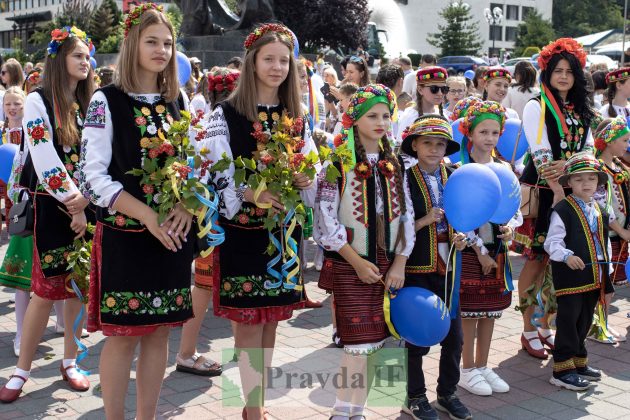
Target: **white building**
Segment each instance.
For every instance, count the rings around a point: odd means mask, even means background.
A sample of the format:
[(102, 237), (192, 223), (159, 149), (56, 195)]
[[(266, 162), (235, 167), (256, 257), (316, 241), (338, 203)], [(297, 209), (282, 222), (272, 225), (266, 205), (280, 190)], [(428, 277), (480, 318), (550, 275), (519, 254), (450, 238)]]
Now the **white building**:
[[(388, 45), (390, 54), (393, 49), (397, 49), (399, 53), (406, 54), (410, 49), (422, 54), (429, 53), (439, 53), (438, 49), (430, 45), (427, 40), (429, 34), (438, 32), (438, 24), (444, 25), (445, 21), (440, 17), (439, 12), (447, 5), (449, 0), (370, 0), (369, 3), (372, 13), (370, 20), (375, 22), (379, 29), (386, 29), (389, 41)], [(483, 43), (483, 51), (490, 52), (497, 52), (502, 48), (512, 50), (515, 44), (518, 25), (523, 22), (525, 16), (532, 10), (537, 10), (546, 19), (551, 20), (553, 4), (552, 0), (460, 0), (469, 5), (474, 20), (478, 22), (480, 39)], [(496, 7), (502, 8), (503, 18), (500, 24), (491, 27), (484, 17), (484, 9), (489, 7), (492, 11)]]

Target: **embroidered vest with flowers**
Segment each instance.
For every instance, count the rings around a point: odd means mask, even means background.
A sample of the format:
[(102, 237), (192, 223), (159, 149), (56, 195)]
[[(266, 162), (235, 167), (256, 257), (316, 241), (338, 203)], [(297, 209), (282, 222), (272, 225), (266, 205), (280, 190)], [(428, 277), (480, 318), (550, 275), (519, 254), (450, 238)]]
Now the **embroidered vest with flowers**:
[[(628, 167), (623, 164), (619, 159), (615, 158), (614, 161), (616, 166), (614, 169), (604, 164), (604, 169), (608, 176), (611, 196), (609, 198), (612, 209), (615, 215), (616, 219), (623, 228), (627, 229), (630, 224), (630, 217), (628, 213), (630, 210), (630, 176), (628, 171)], [(610, 236), (613, 237), (617, 236), (616, 232), (610, 230)]]

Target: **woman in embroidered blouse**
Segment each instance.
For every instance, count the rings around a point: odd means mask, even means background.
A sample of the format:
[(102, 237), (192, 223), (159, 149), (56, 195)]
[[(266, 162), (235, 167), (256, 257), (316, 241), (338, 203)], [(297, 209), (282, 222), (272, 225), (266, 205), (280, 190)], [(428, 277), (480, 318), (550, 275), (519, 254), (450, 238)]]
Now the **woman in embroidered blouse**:
[[(264, 366), (270, 366), (278, 321), (290, 319), (293, 310), (303, 307), (305, 298), (301, 276), (295, 288), (287, 287), (269, 274), (266, 264), (273, 259), (265, 253), (269, 240), (268, 232), (261, 220), (269, 211), (254, 204), (272, 204), (272, 211), (284, 211), (284, 207), (270, 190), (264, 190), (256, 200), (253, 190), (244, 185), (235, 185), (234, 166), (230, 165), (229, 169), (219, 173), (210, 173), (210, 180), (220, 197), (220, 222), (225, 231), (225, 242), (213, 252), (215, 256), (214, 309), (216, 315), (232, 320), (243, 390), (246, 400), (243, 417), (251, 420), (263, 418), (263, 395), (258, 391), (265, 380), (257, 372), (250, 376), (251, 368), (244, 350), (264, 349)], [(245, 41), (245, 57), (237, 88), (227, 101), (218, 104), (209, 119), (208, 136), (203, 146), (208, 149), (207, 159), (216, 162), (224, 154), (231, 158), (251, 158), (260, 146), (251, 134), (257, 126), (261, 130), (278, 120), (284, 111), (294, 118), (302, 116), (298, 76), (294, 55), (294, 41), (289, 30), (282, 25), (266, 24), (256, 29)], [(298, 188), (304, 205), (312, 206), (316, 189), (314, 182), (304, 174), (294, 174), (293, 185)], [(317, 150), (306, 123), (302, 132), (304, 143), (300, 152), (306, 155)], [(294, 238), (299, 245), (301, 239), (301, 228), (297, 227)], [(273, 266), (280, 271), (280, 263)], [(255, 366), (259, 373), (263, 366)]]
[[(524, 170), (520, 180), (523, 185), (538, 186), (539, 202), (538, 217), (526, 219), (523, 225), (517, 231), (514, 243), (516, 250), (528, 257), (519, 279), (518, 290), (521, 301), (529, 297), (528, 289), (535, 283), (539, 284), (544, 274), (548, 256), (543, 247), (549, 225), (548, 212), (555, 200), (554, 193), (559, 200), (564, 195), (557, 181), (562, 173), (564, 161), (577, 152), (592, 150), (593, 140), (590, 125), (595, 114), (587, 102), (586, 81), (583, 70), (587, 54), (576, 41), (570, 38), (561, 38), (544, 48), (538, 60), (541, 70), (541, 97), (529, 101), (523, 110), (523, 126), (529, 145), (531, 157)], [(549, 328), (546, 314), (541, 320), (542, 327), (537, 331), (530, 321), (535, 307), (531, 305), (522, 311), (523, 315), (524, 331), (521, 337), (521, 343), (531, 356), (545, 359), (549, 356), (542, 343), (553, 349), (554, 334)]]
[(65, 254), (73, 249), (74, 239), (85, 235), (87, 221), (86, 214), (88, 202), (81, 194), (77, 186), (80, 134), (82, 119), (92, 93), (93, 83), (92, 71), (89, 64), (91, 42), (84, 32), (74, 27), (53, 30), (46, 60), (47, 77), (43, 80), (43, 88), (28, 95), (24, 112), (24, 125), (25, 137), (30, 155), (21, 174), (21, 184), (28, 187), (34, 199), (35, 224), (32, 280), (33, 297), (28, 307), (24, 322), (20, 356), (15, 372), (10, 380), (0, 391), (0, 401), (11, 402), (18, 398), (24, 384), (30, 375), (31, 364), (38, 344), (45, 328), (53, 301), (65, 299), (65, 317), (64, 357), (60, 369), (63, 377), (75, 391), (85, 391), (90, 388), (88, 378), (76, 368), (77, 347), (74, 340), (72, 325), (81, 308), (82, 304), (70, 286), (72, 275), (68, 270)]
[(630, 98), (630, 66), (612, 71), (606, 74), (605, 80), (607, 85), (607, 97), (608, 103), (600, 108), (599, 112), (606, 118), (610, 117), (613, 118), (620, 114), (625, 118), (630, 117), (630, 108), (628, 98)]
[(164, 148), (152, 148), (179, 117), (180, 98), (185, 109), (188, 105), (179, 92), (175, 57), (175, 36), (171, 23), (160, 7), (152, 3), (144, 3), (132, 10), (125, 22), (126, 34), (121, 47), (114, 84), (103, 88), (94, 94), (86, 117), (81, 160), (81, 189), (97, 206), (97, 223), (92, 254), (88, 327), (90, 331), (102, 330), (107, 337), (101, 355), (99, 368), (106, 418), (119, 419), (124, 417), (124, 404), (135, 350), (140, 345), (136, 371), (137, 376), (136, 419), (154, 419), (167, 361), (170, 326), (179, 326), (192, 317), (190, 289), (191, 265), (193, 258), (193, 235), (190, 231), (192, 216), (178, 203), (162, 224), (158, 223), (158, 195), (151, 184), (142, 184), (142, 176), (130, 175), (129, 171), (147, 164), (163, 165)]

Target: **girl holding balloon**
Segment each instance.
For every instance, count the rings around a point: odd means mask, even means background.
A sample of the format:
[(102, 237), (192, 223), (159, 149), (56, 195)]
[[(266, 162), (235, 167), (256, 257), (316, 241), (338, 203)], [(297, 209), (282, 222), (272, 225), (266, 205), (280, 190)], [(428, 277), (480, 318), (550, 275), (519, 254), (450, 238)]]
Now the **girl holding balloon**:
[[(383, 304), (385, 290), (402, 288), (405, 276), (405, 265), (414, 243), (413, 212), (408, 192), (404, 190), (402, 165), (393, 152), (387, 134), (396, 105), (393, 93), (383, 85), (372, 84), (361, 88), (353, 95), (345, 114), (342, 136), (352, 153), (351, 170), (346, 171), (339, 165), (335, 165), (344, 175), (332, 183), (326, 180), (326, 167), (319, 175), (315, 211), (314, 239), (325, 249), (327, 260), (320, 277), (320, 286), (332, 289), (335, 297), (337, 330), (344, 345), (341, 367), (351, 378), (354, 374), (366, 377), (368, 356), (379, 350), (390, 334), (384, 317)], [(331, 419), (361, 419), (368, 392), (366, 387), (339, 388)], [(365, 195), (355, 191), (366, 191)]]
[[(590, 125), (595, 113), (587, 101), (587, 84), (583, 69), (586, 63), (586, 53), (578, 42), (570, 38), (560, 38), (543, 48), (538, 60), (541, 71), (541, 96), (529, 101), (523, 110), (523, 127), (530, 149), (530, 157), (519, 180), (526, 196), (523, 206), (526, 222), (519, 228), (515, 237), (515, 250), (526, 256), (527, 260), (519, 278), (518, 290), (524, 329), (521, 338), (521, 344), (531, 356), (543, 359), (549, 358), (543, 344), (552, 350), (554, 346), (554, 333), (549, 327), (547, 314), (540, 319), (539, 330), (533, 322), (534, 306), (527, 303), (535, 298), (542, 282), (549, 257), (543, 247), (549, 226), (548, 214), (554, 200), (554, 189), (560, 190), (558, 182), (565, 161), (576, 152), (594, 149)], [(563, 195), (561, 190), (559, 198)]]
[[(487, 364), (495, 320), (501, 317), (502, 311), (510, 306), (512, 285), (511, 268), (508, 259), (508, 243), (511, 239), (515, 228), (522, 224), (522, 217), (518, 209), (519, 203), (515, 202), (513, 206), (499, 209), (501, 214), (495, 213), (488, 223), (483, 224), (473, 232), (467, 234), (472, 245), (462, 252), (460, 299), (463, 332), (464, 338), (461, 375), (459, 386), (477, 395), (509, 392), (509, 385), (498, 376)], [(506, 176), (517, 189), (516, 197), (518, 197), (518, 182), (509, 164), (493, 156), (493, 152), (503, 131), (506, 120), (505, 108), (495, 101), (484, 101), (473, 104), (468, 110), (460, 128), (465, 137), (462, 142), (461, 157), (463, 164), (476, 163), (487, 165), (501, 177)], [(511, 191), (501, 191), (505, 195), (510, 195)]]
[(601, 107), (600, 112), (605, 118), (614, 118), (620, 115), (626, 118), (630, 117), (630, 104), (627, 99), (630, 98), (630, 67), (625, 67), (607, 73), (605, 79), (607, 86), (607, 94), (608, 104)]

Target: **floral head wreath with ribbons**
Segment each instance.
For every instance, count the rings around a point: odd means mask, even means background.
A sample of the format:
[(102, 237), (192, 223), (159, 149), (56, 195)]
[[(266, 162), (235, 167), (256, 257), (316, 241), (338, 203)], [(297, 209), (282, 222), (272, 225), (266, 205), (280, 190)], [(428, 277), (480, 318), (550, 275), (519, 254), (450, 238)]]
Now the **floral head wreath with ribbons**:
[(594, 141), (594, 145), (596, 150), (596, 156), (600, 156), (602, 152), (606, 149), (607, 145), (612, 142), (625, 135), (630, 134), (630, 130), (628, 128), (627, 122), (625, 117), (620, 115), (615, 118), (596, 134)]
[(500, 103), (492, 101), (480, 101), (471, 105), (468, 109), (464, 118), (459, 127), (460, 132), (464, 134), (461, 145), (460, 154), (461, 152), (461, 162), (465, 164), (469, 162), (469, 154), (472, 144), (469, 140), (470, 136), (479, 123), (486, 120), (493, 120), (498, 122), (500, 127), (500, 135), (503, 134), (506, 118), (506, 109)]
[(501, 78), (506, 79), (507, 82), (510, 83), (512, 82), (512, 77), (511, 73), (507, 69), (500, 67), (491, 67), (484, 72), (483, 76), (483, 80), (487, 82), (489, 80)]
[(564, 187), (567, 187), (570, 176), (579, 173), (596, 173), (598, 176), (598, 185), (605, 185), (608, 180), (608, 176), (604, 171), (604, 166), (601, 160), (599, 160), (593, 156), (590, 152), (578, 152), (569, 158), (564, 165), (563, 169), (563, 173), (557, 181)]
[(440, 82), (445, 82), (448, 77), (448, 73), (446, 69), (438, 66), (428, 67), (419, 69), (416, 74), (416, 79), (417, 83)]
[(288, 38), (291, 42), (293, 48), (295, 49), (296, 41), (292, 32), (285, 26), (281, 24), (269, 23), (258, 27), (247, 36), (244, 43), (244, 48), (249, 51), (250, 47), (259, 39), (265, 34), (270, 32), (274, 32), (284, 36)]
[(354, 135), (354, 123), (358, 120), (374, 106), (379, 103), (383, 103), (387, 105), (392, 116), (395, 116), (397, 108), (395, 94), (388, 88), (381, 84), (371, 84), (359, 88), (355, 94), (351, 97), (349, 105), (342, 117), (343, 130), (342, 131), (342, 141), (346, 142), (348, 148), (352, 154), (350, 165), (351, 170), (356, 164), (356, 159)]
[(207, 75), (208, 81), (208, 91), (220, 93), (226, 90), (231, 93), (236, 87), (236, 83), (240, 76), (240, 72), (228, 72), (224, 73), (209, 74)]
[(125, 20), (124, 25), (124, 37), (126, 38), (130, 29), (134, 26), (140, 24), (142, 14), (148, 10), (155, 10), (159, 12), (163, 12), (163, 7), (154, 3), (148, 2), (150, 3), (143, 3), (137, 6), (132, 10), (128, 14)]
[(85, 32), (74, 26), (66, 26), (62, 28), (53, 29), (51, 32), (51, 40), (48, 45), (47, 49), (48, 57), (55, 58), (60, 47), (68, 38), (76, 37), (85, 43), (91, 52), (93, 45), (91, 39)]
[(473, 104), (482, 101), (478, 97), (472, 96), (464, 98), (457, 102), (453, 109), (453, 111), (450, 117), (451, 121), (455, 121), (461, 118), (465, 117), (467, 111)]
[(546, 70), (550, 61), (554, 55), (566, 52), (576, 57), (583, 69), (586, 65), (586, 57), (587, 55), (583, 47), (579, 42), (572, 38), (559, 38), (543, 48), (537, 60), (541, 70)]
[(606, 84), (609, 84), (620, 81), (630, 78), (630, 67), (624, 67), (626, 68), (621, 68), (617, 70), (612, 71), (606, 74), (605, 80)]

